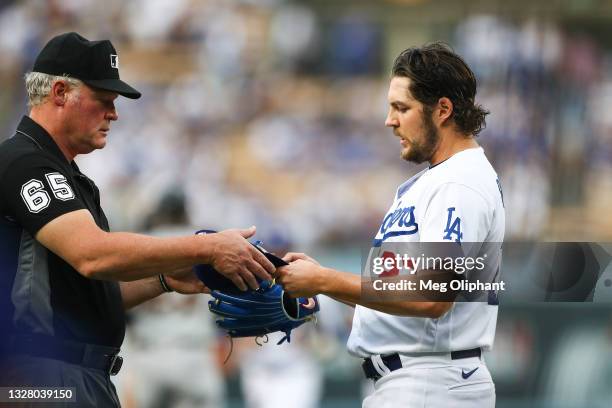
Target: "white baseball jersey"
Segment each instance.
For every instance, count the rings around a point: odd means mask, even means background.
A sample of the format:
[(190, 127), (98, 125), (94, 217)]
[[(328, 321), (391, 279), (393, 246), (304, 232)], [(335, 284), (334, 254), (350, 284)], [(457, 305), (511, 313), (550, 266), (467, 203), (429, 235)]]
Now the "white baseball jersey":
[[(481, 147), (464, 150), (436, 165), (421, 171), (400, 186), (397, 191), (394, 202), (384, 219), (374, 241), (374, 246), (389, 242), (503, 242), (505, 225), (505, 215), (501, 190), (497, 175)], [(350, 353), (363, 358), (378, 354), (432, 352), (446, 352), (476, 348), (490, 349), (493, 343), (497, 317), (497, 305), (484, 302), (456, 302), (450, 310), (440, 319), (397, 316), (377, 311), (358, 305), (355, 310), (352, 329), (347, 345)]]

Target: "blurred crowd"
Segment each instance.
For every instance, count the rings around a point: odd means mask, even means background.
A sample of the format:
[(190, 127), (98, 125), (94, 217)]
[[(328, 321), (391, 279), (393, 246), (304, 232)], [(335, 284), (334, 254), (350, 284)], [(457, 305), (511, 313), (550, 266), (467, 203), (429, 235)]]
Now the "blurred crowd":
[[(306, 250), (365, 244), (373, 237), (398, 185), (420, 169), (399, 159), (400, 143), (384, 125), (389, 68), (396, 54), (417, 41), (409, 37), (395, 50), (387, 40), (397, 26), (365, 12), (338, 13), (332, 17), (307, 2), (279, 0), (104, 0), (0, 1), (0, 139), (10, 136), (26, 107), (22, 79), (41, 46), (56, 32), (75, 30), (90, 39), (111, 38), (119, 52), (122, 78), (144, 93), (140, 101), (118, 99), (119, 122), (113, 123), (106, 149), (76, 159), (82, 170), (100, 186), (104, 207), (114, 230), (153, 231), (179, 224), (184, 232), (197, 228), (220, 229), (258, 225), (258, 235), (269, 248)], [(505, 201), (508, 239), (602, 240), (612, 236), (612, 219), (603, 216), (612, 201), (612, 116), (607, 113), (607, 103), (612, 101), (612, 55), (595, 36), (566, 28), (555, 20), (476, 15), (456, 21), (445, 38), (430, 35), (429, 40), (445, 39), (467, 60), (479, 79), (478, 102), (491, 111), (479, 140), (500, 175)], [(122, 374), (125, 406), (218, 406), (224, 392), (223, 376), (198, 376), (198, 367), (213, 366), (229, 351), (212, 329), (212, 323), (199, 320), (206, 301), (184, 301), (170, 296), (134, 313), (126, 346), (134, 364)], [(278, 352), (279, 365), (247, 353), (253, 345), (242, 347), (243, 378), (267, 382), (308, 376), (313, 405), (321, 393), (322, 368), (300, 354), (305, 349), (340, 373), (358, 373), (357, 363), (344, 356), (343, 345), (350, 323), (350, 310), (341, 308), (315, 340), (298, 342), (289, 361), (302, 362), (300, 374), (285, 374), (287, 357)], [(492, 357), (493, 370), (519, 381), (535, 349), (534, 330), (519, 319), (504, 326), (499, 355)], [(246, 398), (254, 408), (262, 385), (242, 383)], [(136, 387), (132, 381), (144, 381), (149, 386)], [(158, 363), (167, 368), (161, 371), (151, 368)], [(560, 383), (550, 383), (549, 390), (557, 389)], [(290, 394), (295, 384), (284, 385)], [(173, 333), (167, 327), (185, 330)], [(175, 381), (177, 376), (191, 381)]]
[[(75, 30), (90, 38), (112, 38), (120, 52), (122, 75), (145, 93), (141, 101), (118, 101), (120, 119), (113, 127), (106, 149), (78, 160), (80, 165), (98, 183), (106, 200), (104, 204), (115, 229), (144, 230), (168, 202), (185, 201), (189, 224), (216, 229), (257, 224), (265, 238), (282, 240), (303, 248), (322, 243), (365, 242), (373, 235), (397, 185), (418, 170), (399, 159), (397, 141), (384, 126), (388, 69), (397, 50), (389, 50), (384, 35), (394, 28), (359, 13), (348, 13), (333, 19), (302, 3), (281, 0), (139, 1), (53, 1), (8, 2), (0, 11), (0, 76), (4, 88), (0, 121), (3, 134), (7, 138), (25, 108), (22, 83), (14, 80), (31, 66), (33, 56), (48, 37), (57, 31)], [(597, 38), (567, 32), (552, 21), (525, 20), (517, 23), (493, 16), (477, 15), (458, 23), (451, 38), (444, 38), (469, 61), (480, 81), (478, 101), (491, 111), (480, 141), (500, 174), (506, 202), (509, 238), (519, 239), (555, 236), (555, 225), (581, 224), (578, 234), (594, 236), (609, 235), (606, 223), (590, 221), (588, 208), (609, 202), (612, 149), (612, 120), (604, 109), (612, 94), (610, 54), (598, 46)], [(408, 37), (403, 46), (414, 45)]]

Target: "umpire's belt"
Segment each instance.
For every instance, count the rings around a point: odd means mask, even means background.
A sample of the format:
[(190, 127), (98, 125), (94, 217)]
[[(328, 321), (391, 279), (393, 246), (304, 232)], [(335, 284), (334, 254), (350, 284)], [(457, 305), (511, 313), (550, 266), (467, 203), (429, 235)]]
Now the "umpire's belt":
[[(370, 357), (365, 359), (362, 365), (366, 378), (372, 379), (376, 381), (382, 377), (381, 372), (385, 374), (396, 370), (402, 368), (402, 363), (399, 354), (395, 353), (394, 354)], [(475, 348), (473, 349), (456, 351), (450, 352), (450, 358), (454, 360), (481, 356), (481, 348)], [(424, 353), (421, 355), (437, 355), (444, 354), (446, 353)]]
[(36, 357), (40, 357), (54, 359), (91, 368), (102, 370), (106, 372), (110, 375), (116, 375), (121, 369), (123, 362), (123, 358), (118, 355), (120, 348), (83, 343), (60, 339), (50, 336), (29, 334), (31, 335), (14, 335), (9, 342), (9, 352), (16, 354), (23, 354)]

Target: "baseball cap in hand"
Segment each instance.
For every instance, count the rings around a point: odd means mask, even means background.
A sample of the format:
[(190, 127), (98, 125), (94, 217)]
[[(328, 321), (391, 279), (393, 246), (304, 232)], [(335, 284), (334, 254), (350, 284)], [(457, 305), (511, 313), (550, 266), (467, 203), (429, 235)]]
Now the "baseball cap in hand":
[(66, 75), (80, 80), (90, 86), (114, 92), (131, 99), (138, 99), (142, 94), (121, 80), (119, 76), (119, 60), (117, 52), (109, 40), (91, 41), (74, 32), (70, 32), (53, 37), (41, 51), (36, 59), (32, 71), (54, 75)]

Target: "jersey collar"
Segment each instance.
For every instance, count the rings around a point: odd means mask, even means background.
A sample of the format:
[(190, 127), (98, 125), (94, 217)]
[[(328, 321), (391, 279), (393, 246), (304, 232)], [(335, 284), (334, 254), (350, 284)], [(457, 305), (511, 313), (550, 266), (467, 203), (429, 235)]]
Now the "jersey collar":
[(428, 167), (430, 170), (444, 163), (450, 159), (462, 153), (474, 150), (482, 150), (482, 147), (480, 146), (476, 146), (478, 147), (473, 147), (462, 150), (454, 154), (442, 161), (434, 165), (431, 165), (431, 163)]
[(17, 128), (17, 134), (30, 139), (40, 148), (56, 156), (64, 162), (69, 163), (61, 151), (59, 147), (47, 131), (30, 117), (24, 115), (21, 120)]
[(429, 165), (428, 168), (429, 169), (431, 170), (432, 169), (447, 161), (447, 160), (451, 158), (450, 157), (438, 163), (433, 165)]

